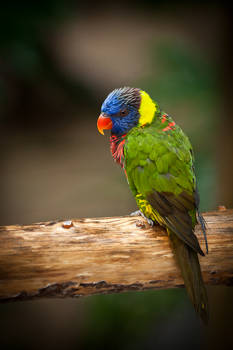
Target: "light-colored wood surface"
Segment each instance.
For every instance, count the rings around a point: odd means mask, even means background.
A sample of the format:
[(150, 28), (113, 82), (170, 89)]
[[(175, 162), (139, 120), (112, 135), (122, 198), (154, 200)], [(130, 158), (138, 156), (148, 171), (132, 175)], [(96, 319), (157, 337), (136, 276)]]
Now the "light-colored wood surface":
[[(140, 217), (112, 217), (114, 218), (74, 219), (71, 223), (63, 221), (46, 222), (29, 225), (20, 225), (0, 227), (0, 301), (23, 300), (42, 297), (76, 297), (90, 295), (98, 293), (108, 293), (161, 288), (171, 288), (183, 286), (182, 278), (173, 258), (166, 232), (158, 226), (152, 228)], [(209, 254), (204, 257), (199, 256), (204, 279), (207, 284), (216, 284), (233, 285), (233, 210), (225, 210), (221, 210), (204, 214), (208, 229), (207, 233), (209, 248)], [(205, 250), (204, 241), (199, 225), (196, 225), (196, 233), (204, 252)]]

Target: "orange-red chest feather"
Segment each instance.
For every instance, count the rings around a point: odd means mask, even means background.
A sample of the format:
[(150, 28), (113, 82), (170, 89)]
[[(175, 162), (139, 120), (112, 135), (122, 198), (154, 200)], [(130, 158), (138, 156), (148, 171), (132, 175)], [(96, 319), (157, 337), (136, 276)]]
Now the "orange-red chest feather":
[(124, 150), (125, 138), (126, 134), (120, 136), (112, 135), (110, 138), (110, 147), (113, 159), (118, 163), (120, 164), (123, 169), (124, 167)]

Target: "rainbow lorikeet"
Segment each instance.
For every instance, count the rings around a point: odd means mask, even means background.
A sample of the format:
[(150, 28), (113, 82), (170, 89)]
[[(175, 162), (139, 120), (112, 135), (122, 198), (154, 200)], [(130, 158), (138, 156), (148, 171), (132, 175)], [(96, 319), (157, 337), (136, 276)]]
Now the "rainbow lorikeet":
[(144, 91), (137, 88), (125, 87), (113, 90), (107, 97), (102, 105), (101, 112), (97, 124), (99, 132), (103, 134), (103, 130), (111, 129), (110, 145), (113, 158), (124, 169), (130, 187), (142, 215), (151, 223), (157, 223), (166, 228), (169, 236), (174, 254), (181, 271), (187, 291), (196, 311), (204, 322), (208, 322), (208, 302), (206, 290), (203, 280), (197, 253), (203, 256), (204, 254), (194, 233), (194, 229), (198, 218), (201, 224), (206, 243), (206, 248), (208, 252), (204, 221), (198, 209), (199, 201), (193, 162), (193, 154), (192, 147), (187, 136), (183, 133), (180, 127), (165, 113), (161, 111), (159, 105)]

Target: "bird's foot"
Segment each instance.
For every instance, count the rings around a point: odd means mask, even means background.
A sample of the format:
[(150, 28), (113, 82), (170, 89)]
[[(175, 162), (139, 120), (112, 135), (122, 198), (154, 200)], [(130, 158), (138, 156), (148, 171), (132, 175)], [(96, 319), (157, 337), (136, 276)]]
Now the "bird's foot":
[(130, 212), (130, 216), (142, 216), (143, 215), (141, 211), (139, 210), (137, 210), (135, 211), (131, 213)]
[(155, 225), (154, 221), (148, 218), (139, 210), (136, 211), (131, 213), (130, 216), (140, 216), (144, 218), (151, 227), (153, 227)]

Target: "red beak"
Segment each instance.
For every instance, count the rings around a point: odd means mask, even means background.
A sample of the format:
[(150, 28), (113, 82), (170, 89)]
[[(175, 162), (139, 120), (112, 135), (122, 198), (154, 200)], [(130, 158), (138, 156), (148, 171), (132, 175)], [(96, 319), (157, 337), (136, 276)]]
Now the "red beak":
[(112, 129), (112, 122), (110, 118), (106, 116), (104, 115), (106, 114), (101, 113), (97, 121), (97, 127), (99, 132), (103, 135), (104, 135), (104, 134), (103, 130)]

